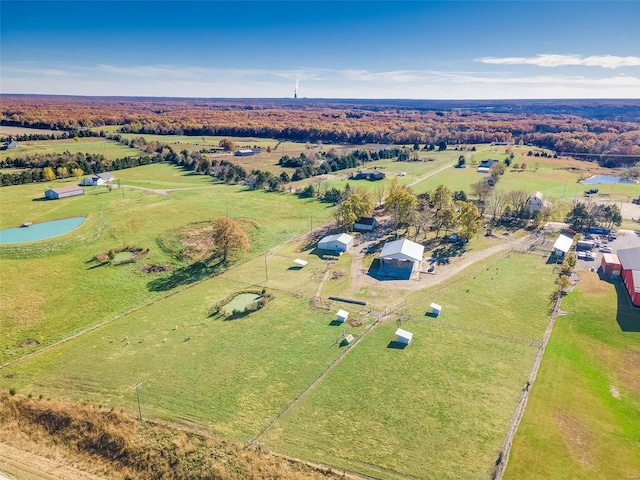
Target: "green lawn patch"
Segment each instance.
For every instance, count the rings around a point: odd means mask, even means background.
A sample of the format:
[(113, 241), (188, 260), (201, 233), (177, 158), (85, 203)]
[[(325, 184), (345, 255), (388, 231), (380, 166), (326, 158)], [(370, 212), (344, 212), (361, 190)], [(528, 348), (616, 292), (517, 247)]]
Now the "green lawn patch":
[[(413, 343), (404, 349), (393, 348), (394, 332), (399, 325), (392, 321), (379, 326), (356, 345), (328, 377), (289, 411), (261, 441), (267, 446), (286, 453), (384, 478), (482, 478), (488, 476), (502, 446), (510, 420), (534, 359), (539, 343), (548, 320), (548, 298), (553, 286), (551, 270), (540, 258), (532, 255), (511, 255), (507, 258), (489, 260), (462, 273), (449, 284), (414, 294), (407, 299), (408, 307), (400, 312), (404, 320), (401, 326), (414, 334)], [(442, 317), (435, 319), (426, 315), (433, 300), (443, 306)], [(502, 271), (492, 283), (490, 274), (497, 268)]]
[(535, 383), (532, 389), (525, 413), (514, 442), (504, 479), (554, 479), (635, 478), (640, 472), (640, 349), (640, 310), (631, 308), (627, 294), (618, 281), (613, 284), (599, 280), (596, 273), (584, 272), (576, 289), (563, 300), (562, 307), (568, 315), (558, 317)]

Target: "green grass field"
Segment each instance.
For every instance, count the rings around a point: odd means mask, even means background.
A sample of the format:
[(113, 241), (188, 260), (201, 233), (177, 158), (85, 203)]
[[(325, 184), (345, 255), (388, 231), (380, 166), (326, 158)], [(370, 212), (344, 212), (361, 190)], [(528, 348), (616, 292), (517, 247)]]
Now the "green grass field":
[(637, 478), (640, 473), (640, 322), (640, 310), (631, 308), (627, 293), (623, 288), (600, 280), (595, 273), (584, 272), (576, 289), (563, 300), (562, 307), (568, 315), (558, 317), (515, 440), (504, 479), (595, 479)]
[(40, 154), (60, 154), (68, 151), (73, 154), (78, 153), (85, 153), (95, 155), (102, 155), (107, 159), (112, 160), (125, 157), (138, 157), (142, 155), (142, 152), (136, 149), (125, 146), (117, 142), (107, 140), (100, 138), (95, 138), (87, 137), (76, 141), (67, 139), (61, 140), (31, 141), (19, 142), (19, 148), (4, 151), (0, 151), (0, 161), (9, 157), (16, 158)]
[[(189, 267), (175, 258), (166, 245), (171, 243), (171, 231), (198, 222), (209, 222), (228, 213), (231, 217), (242, 220), (252, 240), (252, 250), (242, 258), (246, 259), (285, 242), (308, 228), (310, 214), (320, 223), (331, 216), (330, 208), (314, 200), (301, 200), (291, 195), (247, 190), (241, 187), (215, 185), (202, 189), (177, 191), (168, 196), (149, 193), (141, 190), (125, 189), (124, 196), (117, 189), (109, 193), (104, 187), (88, 188), (84, 196), (52, 201), (40, 201), (45, 184), (0, 188), (0, 203), (4, 206), (0, 222), (2, 228), (17, 226), (26, 221), (37, 222), (76, 216), (88, 216), (87, 220), (74, 232), (55, 239), (32, 243), (0, 246), (0, 282), (3, 286), (0, 299), (2, 309), (0, 347), (0, 363), (40, 348), (92, 325), (99, 323), (214, 273), (215, 265)], [(141, 264), (173, 264), (173, 272), (149, 275), (139, 272), (140, 264), (96, 266), (91, 260), (96, 254), (129, 245), (151, 249)], [(123, 171), (125, 179), (129, 175), (149, 178), (153, 182), (188, 186), (193, 179), (199, 182), (207, 177), (191, 177), (178, 168), (167, 165), (151, 165)]]
[[(462, 274), (447, 286), (419, 292), (407, 298), (408, 308), (401, 312), (406, 318), (401, 327), (414, 333), (414, 343), (402, 350), (389, 347), (397, 325), (391, 321), (379, 326), (351, 351), (326, 379), (289, 411), (262, 440), (265, 445), (278, 451), (384, 478), (487, 478), (500, 449), (520, 393), (526, 381), (538, 344), (545, 328), (548, 317), (549, 295), (553, 286), (550, 268), (539, 257), (513, 254), (507, 258), (487, 261)], [(441, 303), (445, 309), (436, 324), (425, 314), (432, 300)], [(512, 310), (516, 303), (518, 314)]]

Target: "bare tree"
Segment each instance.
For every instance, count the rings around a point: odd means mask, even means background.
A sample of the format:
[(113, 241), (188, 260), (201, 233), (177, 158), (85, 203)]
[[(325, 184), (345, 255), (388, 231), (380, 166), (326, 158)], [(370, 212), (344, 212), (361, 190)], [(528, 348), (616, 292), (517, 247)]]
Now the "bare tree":
[(521, 217), (524, 211), (528, 201), (529, 196), (526, 192), (519, 190), (514, 190), (506, 193), (506, 204), (510, 207), (512, 211), (517, 217)]
[(492, 216), (493, 220), (502, 216), (502, 214), (506, 205), (506, 195), (502, 192), (494, 189), (491, 193), (488, 199), (488, 208), (489, 212)]
[(484, 178), (470, 186), (472, 194), (477, 195), (479, 202), (484, 202), (486, 197), (490, 193), (493, 188), (489, 183), (488, 179)]

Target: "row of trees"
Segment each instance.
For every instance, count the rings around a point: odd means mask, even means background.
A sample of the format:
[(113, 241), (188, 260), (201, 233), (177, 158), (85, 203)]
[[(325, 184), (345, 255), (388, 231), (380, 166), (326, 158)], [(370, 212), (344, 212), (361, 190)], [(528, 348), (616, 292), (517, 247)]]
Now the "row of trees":
[(474, 203), (466, 200), (465, 192), (453, 192), (444, 185), (438, 186), (434, 191), (419, 195), (415, 195), (409, 186), (399, 184), (395, 178), (387, 190), (381, 186), (376, 192), (363, 188), (351, 189), (345, 192), (335, 212), (335, 219), (338, 226), (348, 230), (352, 228), (355, 221), (361, 217), (370, 217), (374, 209), (376, 202), (383, 198), (385, 212), (391, 215), (395, 228), (405, 228), (407, 234), (412, 228), (416, 237), (428, 231), (435, 231), (437, 239), (443, 231), (445, 232), (456, 230), (462, 239), (468, 240), (477, 234), (482, 224), (480, 212)]
[(612, 204), (605, 205), (591, 202), (589, 203), (577, 202), (565, 218), (565, 222), (569, 224), (571, 228), (577, 231), (587, 230), (593, 226), (602, 226), (606, 228), (611, 228), (614, 226), (620, 226), (622, 222), (622, 218), (620, 210), (617, 205)]

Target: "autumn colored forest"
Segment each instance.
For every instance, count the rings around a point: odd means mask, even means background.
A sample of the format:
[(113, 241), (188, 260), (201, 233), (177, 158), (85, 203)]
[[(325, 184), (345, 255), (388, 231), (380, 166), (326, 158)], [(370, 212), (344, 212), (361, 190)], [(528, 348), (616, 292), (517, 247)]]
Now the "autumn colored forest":
[(507, 142), (530, 144), (611, 167), (631, 165), (640, 160), (640, 100), (597, 100), (457, 101), (260, 99), (188, 99), (2, 95), (0, 105), (0, 124), (63, 130), (119, 125), (121, 132), (188, 135), (213, 135), (248, 136), (308, 142), (344, 143), (357, 145), (367, 143), (392, 144), (435, 143), (460, 144)]

